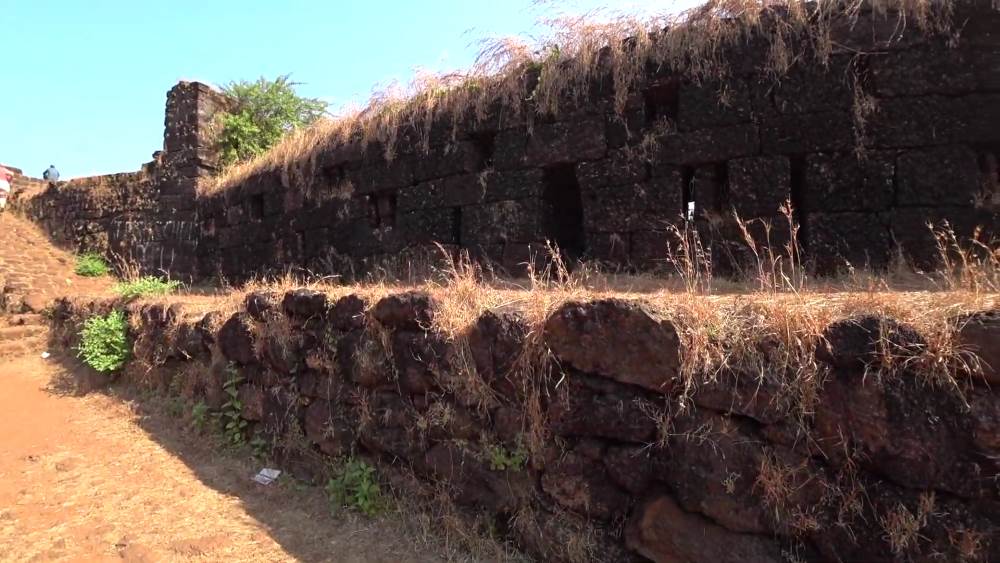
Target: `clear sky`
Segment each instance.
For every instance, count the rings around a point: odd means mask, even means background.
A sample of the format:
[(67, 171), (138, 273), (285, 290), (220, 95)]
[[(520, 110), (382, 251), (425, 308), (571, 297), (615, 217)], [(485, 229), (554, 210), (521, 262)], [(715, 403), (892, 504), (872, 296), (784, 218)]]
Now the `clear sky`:
[(538, 19), (561, 13), (587, 13), (593, 10), (675, 12), (700, 2), (693, 0), (651, 0), (622, 2), (589, 0), (546, 2), (526, 0), (339, 0), (177, 0), (150, 2), (131, 0), (0, 0), (0, 162), (23, 168), (28, 175), (39, 176), (49, 164), (55, 164), (65, 178), (135, 170), (162, 147), (163, 117), (166, 91), (179, 80), (198, 80), (220, 85), (236, 80), (291, 73), (302, 94), (327, 100), (335, 107), (366, 100), (373, 87), (393, 81), (408, 82), (417, 67), (435, 71), (465, 68), (472, 63), (482, 38), (513, 35), (537, 37), (545, 33)]

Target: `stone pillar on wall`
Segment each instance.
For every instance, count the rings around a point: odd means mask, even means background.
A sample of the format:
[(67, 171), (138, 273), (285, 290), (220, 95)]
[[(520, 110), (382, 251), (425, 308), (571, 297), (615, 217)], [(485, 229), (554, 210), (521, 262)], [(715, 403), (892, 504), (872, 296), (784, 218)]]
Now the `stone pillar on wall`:
[(174, 182), (166, 182), (162, 187), (163, 193), (193, 195), (199, 180), (212, 176), (218, 170), (218, 151), (214, 148), (213, 124), (218, 113), (231, 108), (232, 100), (222, 93), (203, 83), (180, 81), (167, 94), (163, 151), (158, 158), (161, 172), (167, 173)]
[(123, 215), (114, 229), (123, 252), (135, 257), (146, 272), (169, 272), (174, 278), (189, 279), (197, 275), (197, 265), (194, 259), (199, 240), (197, 193), (199, 182), (210, 181), (218, 166), (218, 152), (214, 147), (212, 128), (217, 114), (230, 108), (232, 101), (224, 94), (203, 83), (181, 81), (167, 93), (163, 150), (154, 154), (154, 161), (143, 168), (152, 178), (149, 211), (138, 216)]

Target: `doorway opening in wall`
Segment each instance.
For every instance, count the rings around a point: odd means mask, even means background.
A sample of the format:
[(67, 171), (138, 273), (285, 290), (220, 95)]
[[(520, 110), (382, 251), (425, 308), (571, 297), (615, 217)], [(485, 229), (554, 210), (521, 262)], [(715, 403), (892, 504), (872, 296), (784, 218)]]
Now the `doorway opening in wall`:
[(980, 192), (976, 201), (977, 206), (992, 209), (1000, 208), (1000, 145), (989, 147), (981, 147), (979, 152), (978, 159), (980, 178)]
[(543, 181), (544, 185), (543, 198), (545, 206), (543, 233), (549, 240), (557, 244), (567, 262), (571, 263), (581, 257), (586, 249), (585, 242), (582, 199), (580, 187), (576, 175), (574, 164), (560, 164), (545, 168), (543, 172)]
[(386, 228), (395, 226), (395, 221), (397, 201), (397, 197), (395, 192), (383, 192), (368, 195), (369, 211), (369, 220), (372, 227), (378, 229)]
[(681, 171), (682, 177), (682, 205), (681, 214), (686, 221), (694, 221), (696, 212), (694, 176), (694, 168), (690, 166), (684, 166)]

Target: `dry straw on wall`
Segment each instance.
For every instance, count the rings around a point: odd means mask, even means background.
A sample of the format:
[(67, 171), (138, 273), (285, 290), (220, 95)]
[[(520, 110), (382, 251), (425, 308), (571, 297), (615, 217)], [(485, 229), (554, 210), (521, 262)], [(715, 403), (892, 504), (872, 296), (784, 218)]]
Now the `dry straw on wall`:
[[(261, 172), (280, 171), (285, 176), (308, 180), (318, 154), (334, 147), (356, 144), (362, 151), (377, 145), (391, 161), (403, 134), (414, 134), (420, 149), (430, 151), (431, 124), (450, 124), (453, 138), (460, 123), (502, 113), (512, 119), (526, 117), (529, 129), (534, 114), (556, 115), (587, 100), (596, 81), (611, 79), (614, 111), (621, 115), (630, 97), (640, 90), (648, 68), (668, 69), (695, 82), (709, 80), (722, 84), (719, 96), (726, 98), (725, 80), (731, 71), (727, 53), (753, 41), (767, 46), (767, 58), (761, 71), (777, 80), (799, 61), (825, 66), (836, 47), (834, 33), (854, 28), (865, 9), (896, 25), (896, 36), (913, 27), (925, 33), (946, 33), (951, 27), (952, 0), (834, 0), (804, 1), (714, 0), (680, 14), (641, 18), (622, 16), (598, 23), (584, 18), (563, 18), (547, 21), (552, 33), (536, 48), (519, 39), (507, 38), (486, 42), (471, 70), (443, 75), (419, 75), (407, 89), (393, 88), (374, 94), (365, 107), (333, 119), (324, 119), (309, 128), (292, 133), (265, 155), (232, 167), (201, 189), (206, 193), (230, 188)], [(857, 107), (863, 122), (865, 105), (863, 95)]]

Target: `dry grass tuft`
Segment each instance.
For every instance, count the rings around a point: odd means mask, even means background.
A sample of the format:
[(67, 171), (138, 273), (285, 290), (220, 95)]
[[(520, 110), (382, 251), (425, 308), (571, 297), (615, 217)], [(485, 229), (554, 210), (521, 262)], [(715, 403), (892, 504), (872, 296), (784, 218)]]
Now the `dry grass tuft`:
[[(629, 99), (641, 88), (648, 68), (667, 68), (696, 82), (719, 83), (721, 103), (728, 99), (724, 80), (731, 73), (727, 52), (753, 40), (768, 45), (763, 71), (777, 79), (799, 62), (825, 66), (834, 48), (834, 30), (855, 27), (863, 10), (870, 7), (880, 18), (895, 18), (898, 33), (913, 27), (925, 33), (943, 34), (951, 30), (952, 1), (921, 0), (835, 0), (805, 1), (713, 0), (677, 15), (661, 15), (645, 18), (619, 16), (600, 23), (583, 18), (556, 18), (545, 21), (552, 32), (537, 48), (512, 37), (485, 42), (475, 64), (467, 72), (438, 75), (419, 74), (407, 89), (395, 85), (374, 94), (364, 108), (350, 110), (338, 118), (321, 120), (310, 128), (294, 132), (264, 155), (226, 170), (216, 181), (198, 188), (205, 194), (230, 188), (261, 172), (280, 172), (284, 184), (311, 187), (318, 154), (335, 146), (365, 151), (374, 146), (391, 162), (403, 137), (426, 153), (430, 150), (432, 125), (451, 124), (451, 139), (456, 139), (459, 124), (470, 119), (481, 122), (490, 117), (524, 121), (530, 130), (535, 114), (554, 116), (592, 97), (593, 85), (602, 83), (612, 89), (615, 112), (622, 116)], [(875, 109), (856, 79), (855, 126), (862, 138), (866, 118)]]
[(765, 505), (770, 508), (775, 522), (780, 522), (786, 525), (796, 533), (805, 533), (817, 530), (819, 526), (817, 518), (807, 511), (810, 507), (802, 507), (795, 504), (793, 500), (798, 490), (807, 484), (810, 478), (809, 460), (803, 460), (798, 465), (790, 466), (779, 459), (773, 452), (765, 451), (754, 486), (764, 500)]
[(949, 533), (949, 541), (956, 550), (963, 561), (981, 561), (983, 557), (983, 544), (987, 534), (977, 530), (962, 529), (962, 530), (953, 531)]
[(884, 531), (885, 537), (895, 554), (900, 555), (910, 548), (916, 546), (921, 539), (927, 539), (920, 535), (920, 531), (928, 525), (929, 518), (934, 515), (934, 507), (935, 503), (934, 492), (920, 494), (918, 506), (912, 513), (904, 504), (899, 504), (880, 519), (880, 524)]

